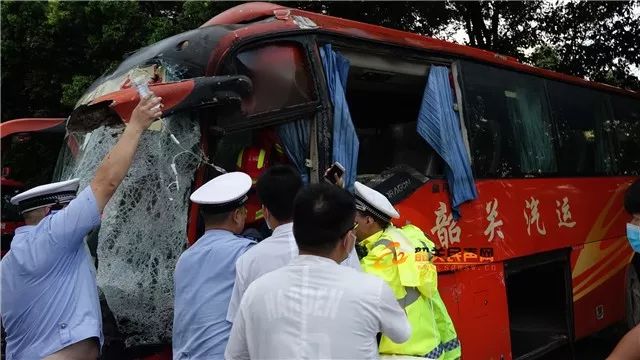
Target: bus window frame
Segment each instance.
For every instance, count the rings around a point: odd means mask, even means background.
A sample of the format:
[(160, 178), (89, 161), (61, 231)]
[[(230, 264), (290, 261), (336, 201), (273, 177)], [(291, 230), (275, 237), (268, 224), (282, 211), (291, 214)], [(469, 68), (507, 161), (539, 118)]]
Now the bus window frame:
[[(603, 98), (602, 104), (606, 109), (612, 120), (615, 118), (615, 113), (612, 100), (612, 96), (616, 96), (620, 98), (627, 97), (623, 95), (607, 92), (597, 88), (588, 87), (553, 79), (543, 78), (548, 99), (547, 100), (550, 111), (556, 138), (555, 146), (556, 156), (558, 163), (558, 171), (556, 175), (542, 177), (606, 177), (625, 176), (620, 169), (619, 159), (616, 152), (620, 150), (620, 145), (619, 140), (614, 131), (606, 134), (607, 139), (614, 147), (613, 153), (609, 153), (608, 155), (613, 163), (614, 170), (610, 172), (604, 171), (596, 171), (594, 166), (594, 171), (581, 173), (575, 172), (566, 172), (561, 162), (560, 153), (563, 148), (562, 140), (560, 132), (560, 121), (553, 110), (551, 96), (551, 92), (548, 86), (553, 83), (562, 84), (563, 86), (576, 87), (598, 95), (597, 98)], [(603, 124), (598, 123), (597, 116), (594, 121), (594, 131)], [(640, 99), (635, 100), (640, 103)]]
[[(608, 92), (602, 89), (577, 84), (552, 78), (545, 77), (538, 74), (520, 71), (494, 64), (479, 61), (472, 59), (461, 59), (460, 69), (464, 68), (466, 62), (474, 63), (495, 68), (499, 70), (509, 72), (514, 74), (534, 77), (542, 81), (545, 95), (544, 97), (549, 113), (550, 126), (553, 133), (552, 146), (556, 159), (558, 170), (554, 172), (538, 173), (524, 173), (520, 169), (509, 176), (502, 177), (491, 175), (484, 175), (476, 171), (477, 164), (474, 163), (473, 157), (471, 157), (472, 168), (476, 179), (488, 180), (503, 179), (549, 178), (582, 178), (591, 177), (596, 178), (629, 176), (621, 173), (618, 155), (614, 153), (609, 155), (614, 163), (615, 170), (611, 173), (594, 171), (586, 173), (567, 172), (563, 170), (560, 157), (561, 145), (559, 122), (556, 115), (553, 111), (549, 86), (552, 83), (560, 83), (568, 86), (572, 86), (599, 94), (603, 99), (605, 105), (613, 117), (615, 117), (612, 99), (615, 97), (620, 98), (627, 98), (638, 101), (640, 100), (628, 95), (612, 92)], [(463, 70), (459, 71), (462, 99), (465, 99), (465, 80)], [(615, 149), (619, 149), (620, 145), (617, 137), (613, 134), (607, 134), (612, 142)], [(468, 103), (463, 100), (463, 104), (464, 110), (468, 113)], [(471, 150), (471, 143), (468, 148)]]
[[(327, 43), (338, 49), (347, 49), (372, 55), (389, 56), (397, 57), (408, 61), (425, 63), (431, 65), (443, 65), (449, 67), (453, 72), (453, 65), (460, 60), (454, 57), (440, 56), (419, 49), (402, 47), (394, 45), (364, 39), (348, 37), (329, 33), (318, 33), (313, 37), (315, 42), (315, 48), (318, 53), (319, 60), (319, 48)], [(319, 71), (321, 75), (321, 82), (323, 101), (326, 105), (324, 109), (331, 124), (333, 120), (332, 107), (332, 103), (329, 95), (323, 68), (320, 61)], [(466, 121), (463, 112), (459, 111), (460, 126), (466, 129)], [(462, 133), (467, 153), (470, 154), (470, 148), (468, 142), (466, 131)], [(443, 173), (437, 176), (429, 176), (430, 179), (445, 179), (446, 175)], [(461, 86), (458, 79), (454, 77), (455, 86)], [(444, 163), (444, 159), (437, 155), (440, 161)], [(458, 98), (456, 102), (462, 102), (462, 98)]]
[[(466, 89), (465, 82), (464, 70), (465, 63), (473, 63), (494, 68), (498, 70), (526, 76), (530, 76), (541, 80), (543, 84), (544, 94), (544, 99), (546, 102), (549, 119), (551, 123), (551, 127), (554, 137), (551, 142), (552, 149), (558, 166), (559, 166), (558, 154), (559, 146), (557, 123), (554, 118), (550, 108), (551, 105), (549, 97), (549, 93), (547, 85), (547, 78), (536, 74), (518, 71), (513, 69), (471, 59), (461, 59), (459, 69), (459, 83), (460, 83), (463, 101), (463, 105), (465, 112), (469, 113), (469, 102), (464, 101)], [(521, 171), (520, 165), (517, 172), (513, 172), (511, 176), (505, 176), (485, 175), (481, 172), (477, 172), (477, 166), (472, 155), (470, 156), (473, 174), (476, 179), (489, 180), (512, 179), (541, 178), (552, 178), (567, 177), (557, 171), (554, 173), (526, 173)], [(470, 124), (471, 119), (467, 119), (467, 123)], [(471, 143), (469, 143), (469, 149), (471, 152)]]
[(220, 75), (239, 74), (234, 63), (238, 55), (242, 52), (274, 44), (284, 43), (282, 42), (294, 43), (300, 46), (305, 56), (307, 69), (309, 70), (309, 79), (312, 83), (311, 89), (315, 99), (309, 102), (286, 106), (280, 109), (269, 110), (264, 112), (248, 115), (244, 115), (237, 119), (235, 123), (231, 124), (226, 124), (221, 127), (228, 131), (237, 131), (268, 126), (272, 126), (284, 123), (293, 118), (299, 118), (305, 114), (311, 114), (321, 110), (321, 94), (318, 88), (318, 81), (315, 69), (313, 52), (310, 43), (309, 36), (305, 35), (298, 35), (292, 36), (277, 34), (274, 36), (262, 36), (231, 46), (221, 63), (219, 68), (215, 73)]

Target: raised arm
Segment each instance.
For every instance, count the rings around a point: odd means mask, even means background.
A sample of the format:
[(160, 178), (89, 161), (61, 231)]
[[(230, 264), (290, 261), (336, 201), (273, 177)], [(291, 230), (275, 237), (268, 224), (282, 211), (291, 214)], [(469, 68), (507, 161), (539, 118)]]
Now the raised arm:
[(161, 98), (151, 96), (141, 100), (132, 113), (130, 121), (127, 125), (124, 132), (116, 144), (106, 156), (103, 160), (94, 177), (90, 185), (95, 197), (99, 212), (103, 211), (105, 206), (113, 195), (127, 173), (132, 163), (134, 155), (139, 143), (140, 138), (144, 130), (148, 128), (154, 120), (158, 119), (162, 114), (160, 107), (155, 107), (161, 103)]

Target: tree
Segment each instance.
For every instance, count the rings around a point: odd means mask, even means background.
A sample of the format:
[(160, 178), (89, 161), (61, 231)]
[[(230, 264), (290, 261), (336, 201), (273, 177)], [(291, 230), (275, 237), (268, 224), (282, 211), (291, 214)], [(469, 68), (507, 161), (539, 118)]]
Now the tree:
[(523, 57), (523, 50), (536, 44), (539, 39), (538, 28), (536, 22), (540, 15), (542, 3), (538, 1), (495, 1), (493, 2), (452, 2), (451, 5), (455, 11), (455, 19), (466, 32), (469, 39), (468, 44), (472, 46), (519, 58)]
[(360, 1), (334, 2), (303, 2), (286, 3), (288, 6), (348, 19), (421, 34), (427, 36), (432, 36), (445, 27), (449, 22), (453, 13), (446, 2), (392, 2), (386, 1), (382, 2)]
[[(144, 46), (181, 32), (196, 28), (218, 13), (239, 3), (212, 1), (189, 1), (57, 2), (31, 2), (3, 1), (1, 5), (2, 101), (2, 120), (19, 117), (68, 115), (77, 100), (92, 81), (122, 60), (122, 56)], [(465, 44), (516, 57), (530, 64), (624, 87), (640, 89), (640, 80), (630, 69), (639, 66), (640, 6), (637, 1), (607, 2), (564, 2), (553, 4), (537, 1), (516, 2), (504, 1), (461, 2), (455, 1), (427, 2), (339, 2), (301, 1), (286, 3), (286, 5), (326, 14), (452, 40), (447, 34), (463, 31), (467, 36)]]
[(539, 1), (448, 1), (444, 2), (300, 2), (288, 5), (344, 18), (377, 24), (402, 30), (453, 40), (443, 29), (448, 28), (450, 34), (462, 29), (467, 34), (467, 40), (464, 44), (515, 57), (526, 63), (622, 87), (640, 89), (640, 79), (631, 72), (632, 66), (639, 66), (638, 47), (640, 35), (640, 7), (637, 1), (597, 2), (559, 2), (551, 4)]
[(123, 55), (172, 35), (198, 27), (216, 13), (237, 4), (233, 3), (203, 2), (140, 2), (132, 1), (112, 2), (108, 1), (82, 2), (31, 2), (3, 1), (1, 5), (2, 21), (2, 120), (20, 117), (63, 117), (68, 115), (83, 92), (101, 74), (122, 62)]
[(630, 71), (632, 65), (640, 66), (640, 41), (640, 5), (634, 1), (610, 2), (582, 2), (556, 4), (546, 9), (540, 19), (541, 30), (544, 34), (543, 41), (529, 59), (533, 64), (554, 70), (588, 78), (618, 86), (636, 89), (640, 89), (640, 79)]

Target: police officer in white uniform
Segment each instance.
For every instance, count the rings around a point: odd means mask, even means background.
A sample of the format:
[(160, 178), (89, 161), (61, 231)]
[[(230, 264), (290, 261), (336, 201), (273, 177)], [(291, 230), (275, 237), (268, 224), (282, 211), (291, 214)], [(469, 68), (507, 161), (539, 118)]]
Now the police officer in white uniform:
[(262, 276), (250, 285), (242, 298), (225, 354), (226, 360), (249, 359), (378, 359), (376, 334), (381, 332), (398, 343), (406, 341), (412, 333), (405, 314), (388, 285), (381, 279), (339, 264), (346, 259), (354, 246), (355, 208), (353, 197), (348, 192), (333, 185), (320, 184), (311, 186), (299, 193), (295, 200), (293, 220), (293, 230), (300, 253), (290, 264)]
[[(248, 286), (256, 279), (265, 274), (288, 264), (298, 255), (298, 249), (293, 232), (293, 210), (294, 198), (303, 185), (302, 179), (297, 171), (290, 166), (282, 165), (275, 165), (266, 170), (264, 174), (258, 179), (256, 186), (257, 194), (263, 206), (263, 215), (268, 227), (273, 230), (272, 235), (251, 248), (239, 258), (236, 264), (236, 277), (227, 315), (227, 320), (232, 323), (242, 297)], [(341, 264), (359, 270), (361, 269), (355, 248), (347, 259)]]
[(78, 179), (39, 186), (11, 198), (12, 203), (18, 206), (24, 217), (26, 225), (17, 229), (11, 245), (11, 249), (2, 260), (2, 294), (1, 299), (2, 319), (7, 335), (6, 360), (57, 359), (97, 359), (103, 341), (101, 317), (94, 267), (83, 238), (99, 224), (102, 211), (129, 169), (142, 133), (162, 113), (158, 107), (161, 98), (149, 97), (140, 102), (132, 113), (131, 118), (118, 142), (104, 159), (90, 184), (75, 197), (78, 186)]
[(232, 323), (225, 320), (234, 283), (236, 260), (255, 243), (248, 239), (238, 236), (244, 229), (247, 212), (245, 205), (252, 182), (250, 176), (240, 171), (221, 175), (208, 182), (195, 191), (190, 197), (191, 201), (200, 205), (201, 213), (205, 223), (205, 234), (181, 255), (177, 263), (174, 276), (174, 290), (173, 359), (223, 359), (225, 347), (227, 343)]

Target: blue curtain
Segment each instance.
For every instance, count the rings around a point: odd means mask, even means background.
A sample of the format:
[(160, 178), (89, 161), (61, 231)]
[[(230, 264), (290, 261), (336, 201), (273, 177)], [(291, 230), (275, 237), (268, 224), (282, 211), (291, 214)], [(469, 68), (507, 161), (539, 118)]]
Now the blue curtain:
[(442, 158), (445, 163), (445, 172), (448, 182), (453, 214), (456, 219), (460, 216), (458, 207), (461, 203), (477, 198), (477, 191), (475, 185), (470, 162), (463, 140), (458, 113), (453, 110), (454, 103), (449, 78), (449, 68), (442, 66), (432, 66), (428, 77), (428, 81), (424, 94), (417, 123), (417, 131)]
[(306, 162), (309, 147), (310, 127), (310, 122), (305, 119), (292, 122), (289, 122), (279, 126), (277, 131), (286, 153), (295, 167), (300, 173), (304, 183), (309, 184), (309, 174)]
[(342, 164), (346, 168), (345, 181), (347, 189), (352, 190), (356, 178), (359, 147), (359, 141), (350, 114), (345, 95), (348, 73), (350, 64), (348, 60), (337, 52), (333, 51), (331, 45), (327, 44), (320, 48), (320, 52), (329, 92), (333, 106), (333, 160)]

